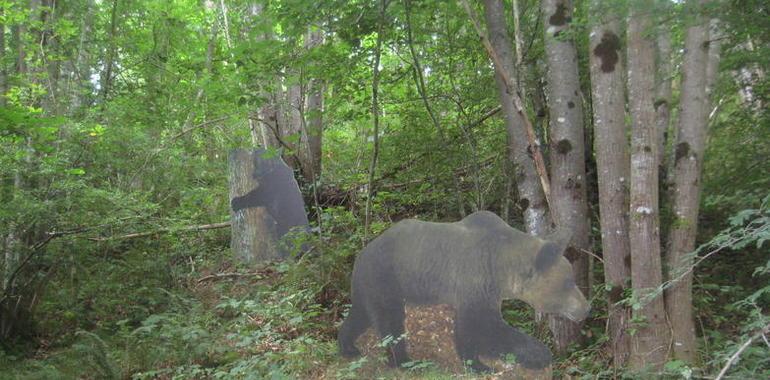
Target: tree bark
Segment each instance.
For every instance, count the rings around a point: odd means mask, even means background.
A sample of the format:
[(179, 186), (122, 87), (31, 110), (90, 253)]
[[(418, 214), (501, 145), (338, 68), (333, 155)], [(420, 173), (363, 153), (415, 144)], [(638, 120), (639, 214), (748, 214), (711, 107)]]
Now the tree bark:
[[(571, 246), (577, 249), (590, 249), (589, 237), (590, 233), (588, 210), (586, 198), (585, 150), (582, 102), (580, 98), (580, 81), (577, 63), (577, 52), (573, 40), (557, 37), (562, 33), (569, 33), (572, 11), (572, 0), (543, 0), (542, 7), (545, 29), (545, 49), (548, 68), (547, 73), (549, 96), (551, 185), (551, 213), (557, 225), (562, 229), (569, 229), (572, 233)], [(548, 319), (557, 352), (565, 352), (569, 345), (580, 341), (581, 323), (574, 322), (562, 317), (551, 315)], [(588, 260), (586, 255), (580, 254), (574, 257), (572, 261), (573, 272), (578, 286), (584, 294), (588, 294)]]
[[(277, 242), (274, 238), (275, 220), (270, 214), (266, 207), (249, 207), (236, 211), (230, 210), (231, 230), (231, 248), (237, 260), (244, 263), (253, 263), (275, 259), (280, 257)], [(254, 175), (256, 171), (255, 165), (257, 161), (255, 155), (257, 151), (239, 149), (231, 152), (228, 160), (229, 168), (229, 198), (231, 202), (234, 198), (246, 195), (260, 185)]]
[[(626, 290), (630, 285), (630, 256), (628, 234), (628, 191), (627, 186), (629, 177), (627, 127), (625, 120), (624, 67), (621, 57), (621, 31), (618, 14), (611, 13), (600, 16), (602, 21), (591, 27), (589, 44), (595, 148), (598, 181), (602, 252), (604, 267), (605, 283), (608, 288), (608, 330), (614, 367), (624, 368), (630, 352), (629, 338), (627, 328), (631, 316), (628, 308), (621, 304)], [(592, 0), (592, 13), (599, 15), (607, 0)]]
[(105, 103), (111, 89), (112, 82), (114, 62), (116, 58), (117, 48), (115, 40), (117, 31), (117, 19), (119, 0), (113, 0), (111, 12), (110, 22), (109, 39), (106, 56), (104, 60), (104, 69), (101, 74), (100, 83), (100, 99), (103, 105)]
[[(322, 146), (323, 124), (323, 112), (325, 84), (320, 78), (312, 78), (307, 82), (306, 107), (304, 126), (302, 133), (302, 144), (300, 156), (303, 162), (302, 167), (303, 171), (303, 175), (308, 182), (315, 182), (320, 177), (322, 166)], [(309, 51), (319, 46), (323, 43), (323, 31), (318, 27), (311, 27), (307, 34), (305, 44), (305, 48)]]
[(69, 108), (68, 113), (72, 114), (88, 103), (88, 99), (92, 92), (90, 73), (91, 69), (90, 55), (87, 46), (87, 42), (91, 37), (93, 30), (94, 15), (96, 6), (93, 0), (86, 0), (86, 11), (80, 27), (80, 35), (75, 60), (72, 64), (72, 75), (68, 83), (69, 91)]
[(668, 177), (667, 172), (666, 153), (668, 134), (670, 127), (670, 109), (672, 94), (672, 52), (670, 26), (664, 23), (659, 26), (658, 33), (656, 40), (657, 63), (656, 92), (655, 106), (656, 116), (656, 124), (658, 143), (658, 159), (660, 171), (660, 177), (663, 181), (664, 186)]
[[(7, 73), (5, 63), (5, 59), (6, 55), (5, 52), (6, 48), (5, 37), (5, 24), (0, 22), (0, 107), (4, 107), (6, 103), (5, 95), (7, 91)], [(0, 6), (0, 20), (4, 19), (5, 12), (4, 8)]]
[(519, 193), (519, 206), (523, 210), (525, 225), (528, 232), (539, 236), (547, 234), (549, 230), (548, 208), (544, 193), (540, 183), (534, 162), (530, 157), (530, 145), (526, 137), (527, 133), (523, 114), (516, 107), (516, 90), (509, 81), (510, 78), (505, 78), (502, 73), (509, 75), (514, 72), (512, 46), (508, 37), (503, 4), (500, 0), (484, 0), (484, 10), (489, 36), (489, 42), (497, 57), (495, 65), (501, 65), (496, 72), (495, 78), (498, 90), (498, 94), (504, 114), (509, 144), (509, 159), (513, 164), (514, 168), (513, 173)]
[(372, 67), (373, 72), (371, 105), (373, 128), (373, 148), (372, 155), (369, 167), (367, 193), (367, 197), (365, 205), (365, 214), (364, 235), (362, 245), (368, 244), (368, 238), (371, 221), (371, 208), (375, 182), (374, 180), (379, 152), (379, 118), (380, 114), (379, 95), (380, 66), (386, 10), (390, 0), (380, 0), (379, 19), (377, 30), (377, 36)]
[[(674, 279), (690, 268), (693, 258), (688, 254), (694, 251), (699, 207), (700, 175), (705, 150), (708, 120), (707, 67), (709, 59), (708, 46), (708, 22), (701, 13), (705, 0), (690, 0), (687, 5), (697, 12), (695, 23), (687, 28), (686, 34), (684, 58), (682, 68), (682, 87), (673, 177), (673, 209), (674, 219), (670, 227), (670, 241), (667, 262), (669, 279)], [(695, 363), (697, 356), (697, 348), (692, 300), (692, 272), (690, 271), (678, 281), (671, 283), (665, 294), (667, 310), (671, 323), (673, 338), (673, 357), (689, 363)]]
[(659, 213), (658, 143), (654, 111), (655, 43), (651, 36), (652, 24), (649, 12), (653, 7), (652, 0), (644, 0), (632, 4), (631, 11), (628, 21), (628, 70), (629, 106), (632, 124), (630, 182), (630, 211), (629, 236), (631, 256), (632, 283), (639, 307), (634, 314), (634, 319), (641, 321), (635, 328), (636, 332), (632, 340), (632, 351), (630, 363), (635, 369), (649, 367), (660, 370), (668, 357), (670, 334), (666, 319), (663, 297), (655, 291), (662, 283), (661, 251), (660, 246)]

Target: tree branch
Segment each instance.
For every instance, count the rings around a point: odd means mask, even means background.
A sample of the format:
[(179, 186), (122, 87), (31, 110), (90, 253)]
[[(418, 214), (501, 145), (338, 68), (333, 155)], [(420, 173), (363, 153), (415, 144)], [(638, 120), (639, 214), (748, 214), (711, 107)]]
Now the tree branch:
[(467, 0), (457, 0), (462, 4), (473, 24), (476, 31), (480, 38), (482, 43), (493, 62), (496, 72), (505, 83), (513, 99), (514, 106), (524, 122), (525, 126), (525, 130), (534, 162), (541, 184), (546, 202), (550, 209), (550, 183), (542, 154), (537, 143), (533, 125), (526, 114), (521, 98), (516, 90), (516, 86), (511, 77), (510, 73), (506, 72), (502, 62), (482, 28), (474, 11)]
[(229, 227), (232, 223), (229, 221), (217, 223), (200, 225), (188, 226), (180, 228), (162, 228), (157, 230), (145, 232), (114, 236), (106, 237), (90, 237), (88, 240), (100, 242), (99, 241), (119, 240), (136, 238), (150, 236), (162, 233), (178, 232), (199, 231), (223, 228)]

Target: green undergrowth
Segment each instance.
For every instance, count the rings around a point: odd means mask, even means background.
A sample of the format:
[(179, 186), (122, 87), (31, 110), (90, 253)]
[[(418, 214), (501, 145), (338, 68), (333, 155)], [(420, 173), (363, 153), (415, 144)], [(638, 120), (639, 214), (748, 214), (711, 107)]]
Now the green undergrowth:
[[(361, 233), (354, 220), (341, 211), (325, 227), (325, 234), (308, 242), (314, 249), (298, 259), (253, 267), (233, 265), (226, 245), (227, 232), (194, 235), (171, 235), (141, 242), (102, 247), (101, 255), (86, 254), (67, 259), (82, 265), (53, 273), (49, 289), (43, 294), (37, 310), (36, 346), (15, 345), (0, 351), (0, 379), (469, 379), (493, 379), (494, 375), (453, 375), (439, 370), (434, 363), (415, 361), (398, 370), (388, 368), (383, 358), (340, 359), (336, 349), (336, 332), (349, 307), (349, 275), (355, 255), (360, 249)], [(749, 209), (733, 216), (728, 226), (698, 249), (698, 257), (703, 257), (695, 284), (696, 319), (699, 329), (702, 365), (696, 369), (675, 360), (666, 364), (666, 378), (711, 378), (746, 340), (767, 324), (770, 271), (764, 241), (770, 239), (770, 196), (756, 209)], [(605, 289), (598, 284), (591, 293), (592, 315), (583, 328), (584, 344), (555, 359), (554, 378), (598, 379), (649, 378), (650, 374), (613, 371), (607, 350)], [(766, 378), (770, 373), (769, 349), (762, 341), (747, 347), (726, 378)], [(522, 302), (504, 302), (503, 314), (508, 322), (547, 343), (548, 332), (535, 322), (534, 311)], [(732, 279), (727, 275), (735, 265), (757, 268), (752, 275)]]

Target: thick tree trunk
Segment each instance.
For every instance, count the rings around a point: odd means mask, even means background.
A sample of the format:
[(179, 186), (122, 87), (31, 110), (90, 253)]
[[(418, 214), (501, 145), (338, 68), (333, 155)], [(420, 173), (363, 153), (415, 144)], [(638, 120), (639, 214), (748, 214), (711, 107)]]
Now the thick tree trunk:
[(500, 0), (484, 0), (485, 15), (489, 36), (489, 41), (496, 54), (501, 67), (496, 73), (495, 77), (508, 135), (510, 159), (513, 163), (515, 179), (519, 195), (519, 206), (523, 210), (525, 225), (528, 232), (535, 235), (545, 235), (549, 230), (549, 221), (547, 204), (533, 160), (529, 156), (529, 145), (524, 117), (517, 109), (515, 103), (515, 88), (511, 88), (504, 77), (500, 76), (500, 70), (509, 74), (514, 72), (512, 46), (508, 37), (503, 4)]
[[(275, 226), (276, 222), (266, 207), (248, 207), (236, 211), (231, 208), (231, 248), (237, 260), (243, 263), (254, 263), (274, 259), (280, 257), (277, 242), (274, 237)], [(235, 198), (243, 196), (262, 185), (255, 178), (257, 158), (257, 151), (239, 149), (231, 152), (228, 160), (229, 168), (229, 198), (231, 202)]]
[[(545, 47), (548, 70), (547, 74), (549, 94), (550, 129), (551, 195), (551, 213), (559, 228), (572, 230), (572, 240), (569, 244), (578, 250), (590, 248), (589, 236), (590, 232), (588, 210), (586, 199), (585, 150), (582, 102), (580, 98), (580, 81), (577, 64), (577, 52), (574, 42), (570, 39), (558, 37), (561, 33), (568, 33), (572, 14), (572, 2), (568, 0), (543, 0), (542, 5), (545, 29)], [(569, 345), (579, 341), (581, 324), (553, 315), (548, 318), (557, 351), (564, 352)], [(573, 271), (577, 283), (584, 294), (588, 294), (588, 257), (582, 253), (574, 256), (572, 263)]]
[[(666, 305), (672, 328), (674, 358), (693, 364), (697, 358), (697, 348), (692, 300), (692, 273), (689, 269), (692, 263), (692, 257), (688, 255), (694, 250), (699, 208), (700, 176), (706, 142), (708, 118), (707, 74), (708, 52), (708, 22), (703, 15), (697, 14), (695, 23), (687, 28), (684, 59), (682, 69), (682, 87), (673, 177), (673, 209), (674, 219), (670, 228), (670, 241), (667, 263), (669, 278), (672, 282), (666, 292)], [(689, 2), (693, 9), (699, 9), (706, 1), (694, 0)]]
[(640, 306), (633, 318), (642, 322), (632, 328), (637, 330), (632, 340), (631, 365), (636, 368), (650, 367), (654, 369), (661, 369), (668, 356), (670, 335), (666, 318), (663, 296), (654, 292), (662, 283), (662, 275), (659, 220), (659, 210), (658, 143), (654, 109), (655, 43), (651, 36), (652, 26), (649, 10), (653, 7), (652, 0), (644, 0), (633, 4), (628, 23), (628, 70), (629, 106), (632, 124), (630, 182), (630, 212), (629, 235), (632, 267), (632, 284)]
[[(624, 67), (621, 57), (620, 23), (616, 14), (607, 14), (601, 16), (606, 21), (592, 26), (590, 33), (590, 62), (596, 163), (598, 175), (599, 203), (602, 247), (604, 265), (605, 283), (608, 288), (608, 332), (615, 368), (624, 367), (630, 352), (629, 337), (627, 332), (630, 310), (621, 304), (625, 291), (630, 285), (630, 256), (628, 236), (628, 199), (627, 186), (629, 177), (627, 127), (625, 121)], [(606, 0), (592, 0), (592, 10), (598, 15)]]
[[(707, 99), (706, 104), (710, 106), (712, 105), (712, 101), (711, 97), (717, 83), (719, 71), (719, 66), (721, 59), (721, 39), (723, 35), (720, 31), (719, 21), (716, 19), (712, 19), (709, 24), (708, 47), (708, 54), (706, 72), (706, 89)], [(709, 110), (709, 117), (712, 117), (712, 110)]]

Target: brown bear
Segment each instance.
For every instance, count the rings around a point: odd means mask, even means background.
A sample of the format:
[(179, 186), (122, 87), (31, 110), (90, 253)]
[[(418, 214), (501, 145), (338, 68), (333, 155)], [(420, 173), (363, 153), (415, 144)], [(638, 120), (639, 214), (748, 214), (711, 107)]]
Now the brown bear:
[[(501, 308), (502, 299), (518, 299), (526, 302), (539, 312), (560, 314), (577, 321), (585, 319), (590, 307), (575, 283), (570, 263), (562, 255), (567, 243), (544, 240), (514, 229), (493, 213), (480, 210), (455, 223), (434, 223), (408, 219), (396, 224), (366, 246), (355, 262), (352, 277), (352, 307), (339, 332), (338, 341), (341, 354), (347, 358), (361, 355), (355, 345), (356, 339), (371, 326), (381, 338), (404, 336), (405, 305), (450, 305), (455, 311), (454, 341), (459, 358), (477, 371), (488, 371), (489, 367), (480, 362), (480, 357), (497, 358), (513, 354), (518, 364), (529, 369), (541, 369), (551, 364), (551, 353), (544, 344), (510, 326), (502, 319)], [(389, 364), (397, 366), (409, 361), (404, 339), (398, 339), (389, 349)]]

